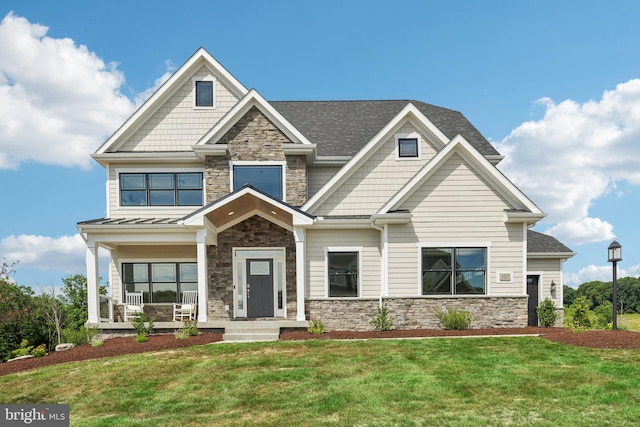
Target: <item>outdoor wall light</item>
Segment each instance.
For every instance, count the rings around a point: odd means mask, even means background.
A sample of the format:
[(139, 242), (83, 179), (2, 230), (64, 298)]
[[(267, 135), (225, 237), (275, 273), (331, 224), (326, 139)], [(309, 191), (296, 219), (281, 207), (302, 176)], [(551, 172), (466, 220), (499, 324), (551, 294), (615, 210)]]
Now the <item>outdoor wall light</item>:
[(552, 280), (550, 284), (550, 290), (552, 293), (556, 291), (556, 283)]
[(614, 239), (608, 248), (608, 262), (613, 262), (613, 308), (612, 329), (617, 330), (617, 266), (617, 262), (622, 261), (622, 246)]

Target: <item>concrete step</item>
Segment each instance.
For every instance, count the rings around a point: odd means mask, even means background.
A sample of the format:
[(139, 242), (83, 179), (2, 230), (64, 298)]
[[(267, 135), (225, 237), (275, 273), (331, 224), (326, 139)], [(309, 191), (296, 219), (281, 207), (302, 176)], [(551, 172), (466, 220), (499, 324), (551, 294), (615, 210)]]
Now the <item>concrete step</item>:
[(279, 327), (245, 324), (236, 326), (236, 325), (225, 328), (225, 332), (223, 335), (223, 341), (257, 342), (272, 341), (277, 341), (279, 338), (280, 329)]

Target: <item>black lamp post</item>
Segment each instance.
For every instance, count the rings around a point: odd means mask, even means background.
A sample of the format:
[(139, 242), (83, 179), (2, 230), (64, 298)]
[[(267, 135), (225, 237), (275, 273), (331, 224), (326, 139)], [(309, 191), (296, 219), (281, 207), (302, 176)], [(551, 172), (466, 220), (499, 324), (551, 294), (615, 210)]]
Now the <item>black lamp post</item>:
[(617, 262), (622, 260), (621, 253), (621, 245), (614, 239), (608, 248), (608, 262), (613, 262), (613, 318), (612, 329), (617, 331), (617, 266)]

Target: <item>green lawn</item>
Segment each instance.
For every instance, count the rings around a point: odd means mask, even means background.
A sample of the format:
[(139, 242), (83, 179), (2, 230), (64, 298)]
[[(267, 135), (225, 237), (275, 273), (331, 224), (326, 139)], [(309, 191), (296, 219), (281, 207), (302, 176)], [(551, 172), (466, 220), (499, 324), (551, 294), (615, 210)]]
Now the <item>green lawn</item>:
[(634, 313), (630, 314), (624, 314), (620, 316), (619, 321), (620, 325), (625, 327), (626, 329), (636, 331), (640, 331), (640, 313)]
[(554, 426), (634, 425), (640, 418), (640, 350), (602, 350), (573, 347), (532, 337), (497, 338), (402, 340), (280, 342), (244, 344), (219, 344), (67, 364), (0, 377), (0, 403), (70, 403), (72, 425), (104, 426), (297, 425), (369, 425), (522, 426), (531, 425)]

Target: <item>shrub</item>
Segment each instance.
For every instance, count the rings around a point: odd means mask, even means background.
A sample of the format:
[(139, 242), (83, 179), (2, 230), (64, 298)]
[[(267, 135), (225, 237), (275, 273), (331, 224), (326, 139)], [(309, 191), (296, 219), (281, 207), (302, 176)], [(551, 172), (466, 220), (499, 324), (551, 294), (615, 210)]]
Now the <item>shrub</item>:
[(188, 320), (184, 322), (181, 332), (185, 334), (187, 336), (196, 336), (200, 333), (197, 327), (197, 322), (192, 320)]
[(571, 307), (572, 307), (574, 311), (573, 322), (573, 328), (577, 330), (585, 329), (589, 329), (591, 326), (591, 322), (589, 318), (589, 303), (584, 295), (576, 298), (574, 302)]
[(20, 347), (11, 351), (13, 359), (14, 358), (21, 357), (29, 355), (31, 351), (33, 348), (33, 346), (28, 346), (28, 342), (25, 338), (21, 342)]
[(77, 346), (91, 343), (96, 336), (102, 332), (99, 328), (87, 328), (83, 326), (78, 329), (64, 329), (62, 332), (62, 341), (68, 343), (72, 343)]
[(370, 323), (376, 331), (388, 331), (393, 329), (393, 323), (395, 319), (394, 317), (389, 315), (388, 309), (385, 305), (381, 305), (383, 306), (378, 307), (376, 316), (370, 321)]
[(91, 342), (91, 346), (94, 347), (98, 347), (103, 345), (103, 341), (99, 340), (94, 340)]
[(326, 328), (324, 324), (321, 320), (317, 319), (312, 319), (310, 322), (308, 329), (308, 332), (312, 334), (323, 334), (326, 330)]
[(540, 325), (544, 327), (549, 327), (554, 326), (557, 316), (555, 304), (550, 298), (545, 298), (536, 309), (537, 314)]
[(446, 312), (437, 309), (436, 314), (442, 326), (446, 329), (457, 330), (461, 330), (468, 329), (472, 322), (472, 317), (471, 313), (463, 310), (456, 309), (446, 310)]
[(599, 329), (612, 329), (613, 313), (613, 306), (611, 302), (607, 301), (601, 305), (594, 308), (593, 313), (594, 313), (593, 326)]
[(34, 348), (31, 352), (31, 354), (35, 357), (43, 357), (47, 355), (46, 347), (44, 344), (40, 344), (40, 345)]
[(148, 319), (144, 313), (137, 313), (131, 323), (134, 327), (136, 331), (136, 341), (140, 343), (147, 341), (147, 337), (153, 332), (155, 318)]

